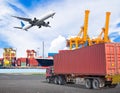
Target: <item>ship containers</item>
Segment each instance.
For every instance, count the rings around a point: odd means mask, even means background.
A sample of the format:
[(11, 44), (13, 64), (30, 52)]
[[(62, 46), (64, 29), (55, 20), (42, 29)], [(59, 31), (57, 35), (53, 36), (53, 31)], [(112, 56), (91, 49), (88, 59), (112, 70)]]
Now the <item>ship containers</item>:
[(17, 66), (25, 67), (26, 66), (28, 62), (27, 63), (27, 58), (18, 58), (17, 61)]
[(57, 54), (59, 53), (48, 53), (48, 57), (53, 57)]
[[(91, 46), (84, 47), (79, 49), (72, 50), (68, 50), (60, 51), (58, 55), (57, 53), (54, 57), (54, 65), (51, 71), (53, 71), (54, 75), (48, 76), (47, 80), (52, 80), (51, 79), (51, 77), (55, 79), (52, 79), (54, 82), (55, 83), (63, 84), (68, 81), (74, 81), (73, 79), (81, 77), (84, 78), (85, 82), (85, 86), (88, 88), (95, 88), (95, 89), (106, 86), (107, 85), (111, 87), (114, 87), (118, 84), (116, 83), (120, 83), (120, 43), (106, 43), (102, 44), (98, 44)], [(50, 77), (50, 79), (48, 78)]]
[(21, 66), (21, 61), (19, 57), (16, 62), (17, 66)]
[(38, 61), (34, 58), (29, 58), (28, 60), (29, 66), (38, 66)]
[(3, 66), (3, 58), (0, 58), (0, 67)]

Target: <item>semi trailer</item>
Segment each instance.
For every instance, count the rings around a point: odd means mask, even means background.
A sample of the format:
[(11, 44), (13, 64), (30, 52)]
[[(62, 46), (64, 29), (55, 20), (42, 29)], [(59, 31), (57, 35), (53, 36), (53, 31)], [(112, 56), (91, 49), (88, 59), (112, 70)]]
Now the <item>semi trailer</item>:
[(78, 78), (79, 79), (84, 80), (84, 84), (86, 88), (91, 89), (99, 89), (107, 86), (111, 88), (113, 88), (117, 86), (120, 82), (120, 43), (105, 43), (101, 44), (97, 44), (90, 46), (88, 46), (81, 48), (73, 50), (65, 50), (59, 51), (59, 53), (55, 55), (53, 61), (54, 65), (47, 68), (46, 73), (46, 78), (47, 82), (62, 85), (69, 83), (76, 83)]

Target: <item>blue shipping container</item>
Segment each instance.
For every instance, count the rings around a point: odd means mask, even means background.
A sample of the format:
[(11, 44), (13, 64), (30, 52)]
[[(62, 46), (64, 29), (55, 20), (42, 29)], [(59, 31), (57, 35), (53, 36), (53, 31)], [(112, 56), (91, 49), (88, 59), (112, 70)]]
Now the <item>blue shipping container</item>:
[(48, 53), (48, 57), (52, 57), (57, 54), (59, 53)]

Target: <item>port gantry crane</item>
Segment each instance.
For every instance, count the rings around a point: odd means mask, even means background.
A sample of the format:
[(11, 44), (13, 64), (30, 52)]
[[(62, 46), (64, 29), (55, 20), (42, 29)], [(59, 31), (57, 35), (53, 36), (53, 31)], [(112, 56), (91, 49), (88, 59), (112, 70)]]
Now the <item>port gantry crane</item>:
[(27, 58), (34, 58), (36, 55), (36, 51), (34, 50), (26, 50), (27, 54)]
[(88, 30), (88, 24), (89, 12), (91, 11), (87, 10), (85, 12), (84, 25), (85, 26), (81, 27), (81, 29), (77, 36), (73, 37), (69, 39), (67, 39), (67, 47), (69, 47), (71, 51), (73, 49), (73, 45), (75, 45), (75, 49), (78, 49), (81, 44), (84, 48), (86, 42), (88, 46), (94, 45), (95, 44), (104, 43), (111, 42), (109, 36), (108, 37), (109, 25), (110, 15), (111, 13), (110, 12), (106, 12), (106, 16), (105, 27), (103, 27), (101, 32), (98, 36), (98, 37), (94, 39), (90, 39), (89, 35), (87, 34)]
[(2, 65), (7, 66), (12, 66), (12, 62), (14, 62), (16, 58), (16, 50), (15, 50), (12, 48), (4, 48), (3, 58), (4, 60), (4, 64)]
[(109, 25), (110, 15), (111, 13), (110, 12), (106, 12), (106, 16), (105, 27), (103, 27), (101, 32), (98, 36), (97, 38), (93, 39), (90, 40), (90, 45), (96, 44), (103, 43), (111, 42), (109, 36), (108, 37)]
[(73, 47), (73, 45), (75, 45), (75, 49), (79, 49), (77, 48), (81, 45), (84, 46), (84, 44), (85, 44), (88, 39), (89, 41), (89, 36), (87, 35), (88, 27), (88, 20), (90, 11), (88, 10), (85, 11), (84, 25), (85, 26), (81, 27), (81, 29), (77, 36), (73, 37), (69, 39), (67, 39), (67, 48), (69, 45), (71, 51)]

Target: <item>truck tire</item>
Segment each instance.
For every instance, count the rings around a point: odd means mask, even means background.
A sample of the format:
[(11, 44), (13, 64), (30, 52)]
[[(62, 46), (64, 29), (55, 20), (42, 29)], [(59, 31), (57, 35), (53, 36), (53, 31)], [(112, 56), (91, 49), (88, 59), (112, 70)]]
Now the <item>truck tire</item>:
[(46, 80), (48, 83), (51, 83), (51, 78), (49, 77), (47, 77)]
[(100, 89), (100, 84), (98, 79), (93, 79), (92, 84), (93, 89)]
[(64, 76), (58, 76), (58, 84), (60, 85), (64, 85), (65, 84), (65, 80)]
[(58, 83), (59, 85), (63, 85), (63, 80), (61, 76), (58, 76)]
[(92, 80), (88, 79), (85, 79), (85, 87), (89, 89), (92, 89)]
[(58, 77), (56, 75), (54, 78), (54, 84), (58, 84)]

